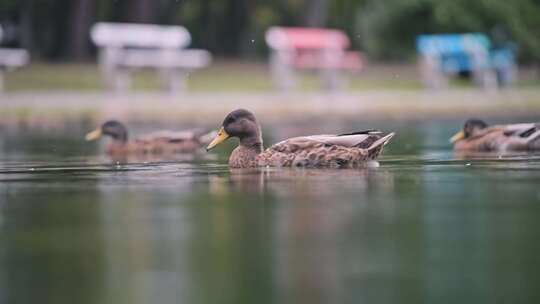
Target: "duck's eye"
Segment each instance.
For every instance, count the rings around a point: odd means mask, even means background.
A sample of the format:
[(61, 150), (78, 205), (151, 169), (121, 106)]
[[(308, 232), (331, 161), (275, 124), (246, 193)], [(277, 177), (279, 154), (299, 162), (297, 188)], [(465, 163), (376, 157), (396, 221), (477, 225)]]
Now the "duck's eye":
[(229, 117), (227, 118), (225, 123), (227, 124), (231, 124), (235, 122), (235, 118), (231, 116), (232, 117)]

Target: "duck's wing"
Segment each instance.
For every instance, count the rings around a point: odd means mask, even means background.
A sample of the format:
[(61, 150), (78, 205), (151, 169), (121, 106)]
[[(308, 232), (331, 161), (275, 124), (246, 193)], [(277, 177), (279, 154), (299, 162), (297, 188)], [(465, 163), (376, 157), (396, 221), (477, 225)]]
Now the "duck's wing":
[(456, 145), (456, 150), (500, 151), (517, 151), (540, 150), (540, 124), (536, 123), (519, 123), (521, 124), (495, 125), (485, 129), (481, 132), (463, 142), (462, 146)]
[(215, 131), (209, 132), (205, 129), (199, 128), (201, 129), (192, 129), (179, 131), (163, 130), (150, 133), (136, 139), (146, 141), (155, 141), (175, 143), (186, 141), (196, 141), (205, 144), (211, 140), (215, 134)]
[(140, 150), (146, 153), (160, 154), (185, 153), (192, 153), (200, 150), (211, 140), (213, 133), (209, 133), (203, 129), (191, 129), (193, 130), (175, 131), (163, 130), (150, 133), (136, 139), (131, 142), (134, 150)]
[(507, 138), (508, 144), (510, 149), (521, 150), (540, 150), (540, 123), (524, 123), (520, 124), (514, 124), (505, 126), (504, 134)]
[(368, 130), (366, 131), (362, 131), (336, 135), (316, 135), (297, 137), (288, 139), (274, 145), (276, 147), (289, 148), (300, 148), (307, 149), (318, 144), (333, 145), (351, 148), (353, 147), (367, 149), (369, 146), (382, 137), (382, 131)]
[(137, 138), (137, 140), (144, 141), (167, 141), (171, 140), (173, 141), (190, 140), (194, 138), (193, 132), (189, 131), (175, 131), (165, 130), (157, 131), (143, 135)]
[(395, 135), (392, 133), (382, 136), (381, 132), (370, 131), (358, 132), (339, 135), (315, 135), (291, 138), (278, 143), (272, 146), (259, 156), (263, 161), (263, 165), (267, 164), (281, 166), (335, 166), (354, 165), (360, 162), (376, 158), (382, 150), (382, 147)]
[(509, 125), (501, 126), (504, 130), (506, 136), (518, 136), (522, 138), (528, 138), (533, 135), (538, 131), (540, 130), (540, 123), (521, 123), (519, 124), (513, 124)]

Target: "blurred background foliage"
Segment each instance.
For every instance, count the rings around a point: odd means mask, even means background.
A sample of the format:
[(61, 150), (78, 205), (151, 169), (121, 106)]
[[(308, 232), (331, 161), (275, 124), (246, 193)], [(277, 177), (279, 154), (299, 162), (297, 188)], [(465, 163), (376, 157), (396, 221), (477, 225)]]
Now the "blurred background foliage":
[(351, 38), (354, 48), (364, 51), (369, 58), (400, 61), (413, 59), (415, 55), (415, 37), (422, 33), (467, 32), (483, 32), (490, 35), (495, 44), (513, 41), (519, 46), (518, 52), (521, 62), (540, 62), (540, 0), (317, 0), (262, 0), (258, 1), (240, 0), (0, 0), (0, 21), (6, 29), (12, 29), (4, 39), (4, 43), (21, 46), (31, 50), (33, 57), (43, 60), (82, 60), (93, 57), (95, 50), (88, 38), (89, 26), (98, 21), (134, 22), (165, 24), (180, 24), (186, 26), (192, 34), (194, 47), (208, 49), (217, 56), (226, 57), (259, 58), (266, 54), (264, 35), (267, 28), (272, 25), (333, 27), (345, 30)]

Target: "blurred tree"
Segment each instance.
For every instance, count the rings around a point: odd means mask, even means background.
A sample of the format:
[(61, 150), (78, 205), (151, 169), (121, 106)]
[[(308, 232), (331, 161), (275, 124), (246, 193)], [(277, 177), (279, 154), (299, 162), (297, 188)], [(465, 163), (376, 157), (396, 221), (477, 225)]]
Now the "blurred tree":
[(156, 22), (155, 14), (156, 12), (156, 6), (160, 2), (153, 0), (130, 0), (127, 12), (128, 14), (128, 22), (145, 23), (152, 23)]
[(326, 21), (327, 17), (328, 4), (328, 0), (312, 0), (310, 1), (306, 1), (306, 18), (305, 25), (312, 27), (320, 27), (325, 26)]
[(135, 22), (166, 24), (180, 24), (186, 26), (192, 34), (194, 47), (207, 48), (217, 56), (262, 56), (267, 50), (264, 41), (264, 33), (271, 25), (304, 26), (322, 26), (342, 29), (348, 33), (354, 47), (363, 50), (372, 58), (404, 60), (415, 57), (415, 37), (420, 33), (481, 32), (491, 34), (497, 44), (510, 40), (517, 42), (522, 59), (540, 61), (540, 0), (330, 0), (261, 0), (257, 1), (243, 0), (0, 0), (0, 22), (9, 22), (19, 25), (20, 44), (31, 50), (33, 56), (45, 59), (82, 59), (90, 55), (92, 48), (88, 40), (88, 30), (95, 21)]
[(509, 33), (512, 40), (515, 40), (521, 47), (522, 53), (525, 57), (534, 58), (540, 61), (540, 0), (516, 0), (512, 1), (492, 0), (478, 0), (473, 2), (462, 0), (441, 0), (439, 1), (434, 1), (435, 5), (433, 14), (439, 23), (448, 27), (457, 24), (466, 31), (480, 31), (488, 33), (498, 28), (503, 29)]
[(95, 20), (95, 0), (73, 0), (72, 6), (70, 31), (69, 42), (67, 46), (69, 49), (69, 57), (76, 59), (84, 59), (89, 53), (89, 44), (88, 34), (93, 21)]
[(520, 47), (522, 58), (540, 60), (540, 0), (518, 0), (510, 2), (502, 0), (371, 0), (359, 10), (357, 28), (361, 32), (362, 42), (369, 54), (378, 58), (394, 58), (403, 59), (414, 55), (414, 37), (420, 33), (476, 32), (492, 33), (496, 29), (504, 29), (509, 35), (508, 39), (517, 42)]

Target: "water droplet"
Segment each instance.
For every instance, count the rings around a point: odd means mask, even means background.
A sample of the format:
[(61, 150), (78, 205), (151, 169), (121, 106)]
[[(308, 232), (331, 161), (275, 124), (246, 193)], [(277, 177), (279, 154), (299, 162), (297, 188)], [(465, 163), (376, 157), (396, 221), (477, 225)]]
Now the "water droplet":
[(29, 168), (29, 171), (35, 171), (35, 168)]
[(471, 166), (471, 163), (468, 163), (464, 166)]
[(254, 43), (255, 41), (255, 39), (251, 39), (251, 43)]

